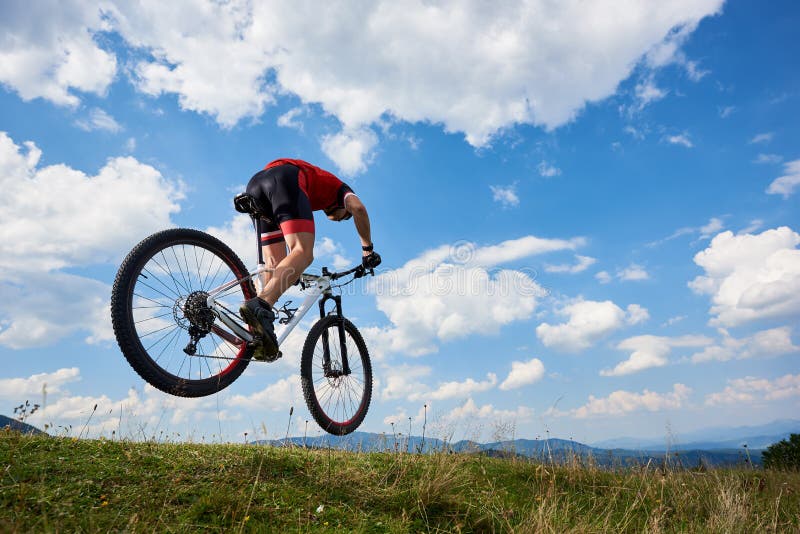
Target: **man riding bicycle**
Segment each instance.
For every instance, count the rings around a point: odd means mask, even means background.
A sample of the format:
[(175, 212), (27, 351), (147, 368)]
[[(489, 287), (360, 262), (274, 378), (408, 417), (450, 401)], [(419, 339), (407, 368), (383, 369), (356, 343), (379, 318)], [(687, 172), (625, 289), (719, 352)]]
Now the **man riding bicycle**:
[(272, 361), (279, 356), (278, 344), (273, 325), (275, 315), (272, 308), (283, 293), (298, 280), (303, 271), (312, 263), (315, 232), (313, 211), (322, 210), (331, 221), (341, 221), (353, 218), (362, 246), (362, 264), (367, 268), (377, 267), (382, 259), (373, 249), (369, 219), (366, 208), (350, 187), (329, 172), (301, 160), (291, 159), (279, 159), (269, 163), (266, 167), (251, 178), (244, 193), (236, 196), (234, 202), (237, 211), (250, 214), (254, 220), (266, 266), (273, 270), (266, 273), (259, 295), (244, 302), (240, 309), (243, 318), (252, 328), (255, 337), (253, 359)]

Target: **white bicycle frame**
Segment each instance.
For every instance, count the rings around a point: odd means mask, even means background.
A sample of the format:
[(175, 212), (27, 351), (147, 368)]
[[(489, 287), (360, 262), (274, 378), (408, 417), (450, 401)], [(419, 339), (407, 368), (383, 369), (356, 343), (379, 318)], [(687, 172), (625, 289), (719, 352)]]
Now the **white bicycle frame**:
[[(282, 344), (291, 332), (321, 296), (330, 291), (331, 285), (331, 277), (324, 275), (313, 275), (305, 273), (300, 276), (302, 287), (308, 292), (299, 308), (294, 313), (286, 326), (278, 337), (278, 345)], [(246, 277), (226, 283), (218, 287), (208, 291), (207, 305), (218, 319), (224, 324), (237, 336), (248, 343), (253, 340), (252, 334), (238, 321), (230, 316), (226, 309), (215, 301), (214, 297), (243, 282), (264, 273), (273, 271), (273, 269), (261, 266)]]

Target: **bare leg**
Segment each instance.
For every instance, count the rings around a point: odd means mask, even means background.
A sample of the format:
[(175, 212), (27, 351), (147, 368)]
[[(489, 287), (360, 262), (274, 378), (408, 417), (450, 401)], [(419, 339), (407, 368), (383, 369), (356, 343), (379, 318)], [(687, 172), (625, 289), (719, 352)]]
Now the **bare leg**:
[(258, 296), (273, 306), (284, 292), (296, 281), (313, 260), (314, 234), (309, 232), (301, 232), (284, 236), (290, 252), (274, 266), (274, 270)]
[[(264, 245), (262, 248), (263, 257), (265, 262), (265, 266), (270, 269), (274, 269), (287, 255), (286, 243), (283, 241), (277, 243), (273, 243), (269, 245)], [(268, 272), (260, 273), (260, 284), (259, 288), (263, 291), (269, 281), (273, 277), (273, 272)]]

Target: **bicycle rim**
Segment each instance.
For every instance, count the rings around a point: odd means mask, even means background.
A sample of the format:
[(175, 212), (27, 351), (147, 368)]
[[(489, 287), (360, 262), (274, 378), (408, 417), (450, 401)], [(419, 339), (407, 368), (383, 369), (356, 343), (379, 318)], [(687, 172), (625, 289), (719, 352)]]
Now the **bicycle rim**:
[[(302, 371), (304, 391), (309, 408), (315, 419), (323, 429), (331, 433), (340, 435), (349, 433), (359, 426), (365, 416), (370, 402), (372, 382), (371, 367), (366, 347), (360, 335), (354, 326), (345, 319), (345, 343), (350, 374), (342, 376), (343, 365), (338, 318), (331, 316), (317, 323), (310, 334), (304, 349)], [(330, 367), (326, 369), (324, 363), (324, 333), (327, 333), (330, 358)]]
[[(180, 380), (199, 381), (222, 377), (234, 369), (247, 348), (243, 342), (227, 332), (226, 328), (213, 320), (205, 304), (208, 291), (241, 275), (229, 259), (200, 242), (175, 242), (155, 251), (139, 269), (132, 290), (131, 314), (136, 336), (143, 350), (157, 367)], [(215, 300), (234, 314), (243, 299), (247, 298), (242, 285), (237, 285), (222, 294), (215, 296)], [(189, 328), (199, 324), (209, 332), (198, 341), (196, 354), (190, 355), (183, 351), (190, 340)]]

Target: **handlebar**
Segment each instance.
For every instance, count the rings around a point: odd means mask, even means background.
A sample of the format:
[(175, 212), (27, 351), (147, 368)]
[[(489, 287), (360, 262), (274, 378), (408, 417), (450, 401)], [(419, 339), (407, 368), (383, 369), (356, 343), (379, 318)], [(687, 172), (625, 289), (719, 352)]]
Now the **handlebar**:
[[(332, 281), (349, 275), (354, 274), (354, 278), (359, 278), (368, 274), (374, 276), (374, 268), (366, 269), (363, 265), (359, 265), (346, 271), (336, 272), (330, 272), (327, 267), (323, 267), (321, 276), (329, 278)], [(308, 283), (309, 284), (320, 278), (320, 275), (316, 275), (308, 273), (304, 273), (295, 283), (295, 285), (301, 285), (304, 289)]]
[(327, 267), (323, 267), (322, 272), (323, 276), (329, 276), (331, 280), (335, 280), (351, 274), (355, 274), (355, 278), (359, 278), (369, 274), (374, 276), (374, 269), (366, 269), (363, 265), (360, 265), (348, 270), (340, 272), (334, 272), (332, 273), (328, 271)]

